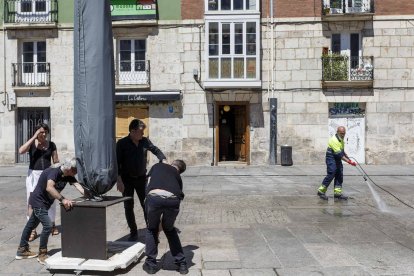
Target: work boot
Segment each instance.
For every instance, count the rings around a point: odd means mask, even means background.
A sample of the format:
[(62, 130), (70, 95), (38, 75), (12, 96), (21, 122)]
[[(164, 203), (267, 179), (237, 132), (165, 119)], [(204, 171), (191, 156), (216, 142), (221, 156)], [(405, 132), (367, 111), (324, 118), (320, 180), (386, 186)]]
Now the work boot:
[(157, 268), (156, 266), (150, 265), (149, 264), (145, 262), (143, 265), (143, 270), (149, 274), (155, 274), (157, 272)]
[(132, 231), (130, 234), (129, 239), (128, 237), (128, 241), (137, 241), (138, 239), (138, 232), (136, 231)]
[(33, 258), (38, 256), (38, 254), (30, 251), (29, 247), (19, 247), (16, 254), (15, 259), (19, 260), (24, 259), (28, 259)]
[(325, 193), (323, 193), (319, 191), (318, 191), (317, 195), (322, 199), (324, 200), (328, 200), (328, 198)]
[(343, 200), (348, 200), (348, 197), (342, 194), (335, 194), (334, 197), (334, 199)]
[(49, 256), (47, 254), (47, 249), (39, 249), (38, 259), (37, 257), (37, 259), (40, 264), (44, 265), (46, 264), (46, 260)]
[(178, 267), (178, 271), (179, 273), (185, 275), (183, 274), (188, 274), (189, 270), (188, 271), (187, 264), (185, 263), (180, 263)]

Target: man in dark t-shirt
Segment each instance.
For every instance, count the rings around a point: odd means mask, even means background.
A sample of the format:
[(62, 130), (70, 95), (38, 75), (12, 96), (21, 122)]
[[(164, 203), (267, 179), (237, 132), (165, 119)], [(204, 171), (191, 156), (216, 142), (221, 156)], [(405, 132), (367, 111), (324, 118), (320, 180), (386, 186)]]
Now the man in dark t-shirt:
[[(75, 158), (67, 160), (62, 166), (54, 168), (51, 167), (44, 170), (40, 176), (36, 187), (30, 196), (29, 203), (32, 207), (33, 211), (23, 230), (20, 243), (15, 258), (19, 260), (31, 258), (38, 256), (38, 261), (44, 265), (47, 258), (47, 247), (48, 239), (52, 229), (53, 224), (48, 215), (48, 211), (54, 200), (58, 199), (62, 204), (66, 210), (71, 210), (73, 203), (73, 201), (63, 197), (60, 193), (65, 187), (68, 182), (76, 187), (82, 195), (84, 190), (74, 177), (77, 172), (76, 163), (76, 159)], [(39, 252), (38, 254), (30, 251), (28, 242), (31, 231), (37, 227), (41, 223), (43, 227), (40, 237)]]
[(171, 253), (175, 260), (178, 270), (182, 274), (187, 274), (188, 270), (186, 260), (178, 234), (174, 224), (179, 211), (180, 203), (184, 197), (182, 180), (180, 174), (184, 172), (186, 168), (186, 164), (181, 160), (174, 160), (171, 165), (162, 163), (155, 164), (148, 173), (148, 184), (146, 188), (145, 210), (147, 215), (146, 247), (145, 252), (147, 257), (143, 266), (143, 268), (147, 273), (152, 274), (156, 273), (157, 269), (156, 259), (158, 251), (157, 245), (158, 241), (159, 229), (160, 222), (169, 244)]

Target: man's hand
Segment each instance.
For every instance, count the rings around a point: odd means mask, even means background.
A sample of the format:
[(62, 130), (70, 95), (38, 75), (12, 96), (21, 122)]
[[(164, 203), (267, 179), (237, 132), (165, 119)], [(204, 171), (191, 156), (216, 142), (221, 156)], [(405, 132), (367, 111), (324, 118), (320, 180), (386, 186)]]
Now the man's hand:
[(348, 162), (347, 163), (353, 166), (356, 166), (356, 162), (352, 161), (353, 160), (348, 160)]
[(162, 163), (168, 164), (168, 163), (167, 159), (162, 159)]
[(124, 185), (121, 177), (119, 176), (117, 179), (117, 190), (122, 193), (124, 192)]
[(68, 199), (63, 199), (62, 201), (62, 205), (63, 205), (66, 211), (70, 211), (73, 207), (73, 201)]

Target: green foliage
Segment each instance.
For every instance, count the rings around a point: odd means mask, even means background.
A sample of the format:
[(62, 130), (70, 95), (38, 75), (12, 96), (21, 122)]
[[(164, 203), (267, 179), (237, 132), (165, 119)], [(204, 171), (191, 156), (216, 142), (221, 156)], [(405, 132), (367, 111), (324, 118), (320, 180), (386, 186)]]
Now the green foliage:
[(323, 80), (326, 81), (344, 81), (348, 80), (348, 64), (349, 59), (350, 58), (345, 55), (335, 54), (327, 54), (322, 56)]

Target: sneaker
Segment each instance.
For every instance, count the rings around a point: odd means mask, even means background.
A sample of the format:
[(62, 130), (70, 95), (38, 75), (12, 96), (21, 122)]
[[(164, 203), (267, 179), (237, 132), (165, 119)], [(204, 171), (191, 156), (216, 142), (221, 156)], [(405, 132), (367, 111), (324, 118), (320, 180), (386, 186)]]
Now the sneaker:
[(325, 193), (323, 193), (319, 191), (318, 191), (317, 195), (322, 199), (324, 200), (328, 200), (328, 198)]
[(38, 256), (38, 254), (30, 251), (29, 247), (19, 247), (16, 254), (15, 259), (19, 260), (23, 259), (27, 259), (34, 258)]
[(157, 267), (155, 266), (149, 265), (149, 264), (145, 262), (143, 265), (143, 270), (149, 274), (155, 274), (157, 271)]
[(340, 200), (348, 200), (348, 197), (342, 194), (336, 194), (335, 196), (334, 194), (334, 198)]
[(187, 264), (185, 263), (180, 263), (178, 268), (178, 272), (181, 274), (187, 274), (189, 271), (187, 267)]
[(138, 233), (137, 231), (133, 231), (132, 233), (131, 231), (130, 237), (129, 235), (128, 241), (137, 241), (138, 239)]
[(38, 259), (37, 257), (37, 259), (40, 264), (44, 265), (46, 264), (46, 260), (49, 256), (47, 254), (47, 249), (39, 249)]

